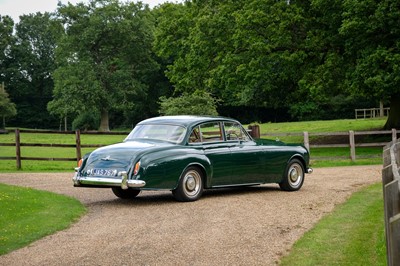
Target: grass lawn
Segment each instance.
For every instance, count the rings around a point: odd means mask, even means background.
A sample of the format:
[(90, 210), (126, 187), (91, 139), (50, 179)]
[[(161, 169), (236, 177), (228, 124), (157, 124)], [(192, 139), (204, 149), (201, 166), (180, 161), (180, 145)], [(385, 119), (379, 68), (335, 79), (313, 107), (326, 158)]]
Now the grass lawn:
[(304, 235), (301, 239), (296, 242), (289, 255), (282, 259), (281, 265), (370, 265), (386, 265), (386, 255), (382, 189), (382, 184), (378, 183), (373, 185), (353, 194), (350, 199), (342, 205), (336, 207), (334, 211), (326, 216), (311, 230)]
[(73, 198), (49, 192), (1, 184), (0, 185), (0, 255), (4, 254), (27, 245), (32, 242), (50, 234), (68, 227), (85, 213), (85, 207), (77, 200)]
[[(310, 132), (333, 132), (354, 130), (357, 131), (376, 130), (382, 128), (386, 120), (381, 118), (376, 118), (372, 119), (365, 119), (353, 120), (349, 119), (341, 120), (321, 121), (278, 123), (268, 123), (260, 124), (261, 134), (276, 133), (299, 132), (307, 131)], [(312, 167), (337, 166), (342, 166), (372, 164), (382, 164), (382, 148), (356, 148), (356, 162), (350, 162), (350, 152), (349, 148), (311, 148), (311, 159)], [(67, 171), (72, 171), (77, 162), (51, 161), (40, 161), (22, 160), (22, 171), (32, 172)], [(21, 155), (25, 157), (34, 157), (57, 158), (65, 157), (72, 158), (76, 156), (76, 152), (74, 148), (39, 147), (21, 147)], [(75, 144), (75, 135), (30, 133), (21, 133), (21, 143)], [(89, 135), (81, 134), (81, 144), (100, 144), (105, 145), (120, 142), (126, 137), (123, 135)], [(12, 172), (16, 171), (16, 162), (12, 160), (0, 160), (0, 171), (5, 172)], [(0, 156), (15, 157), (15, 147), (8, 147), (2, 146), (0, 149)], [(0, 134), (0, 143), (10, 143), (15, 142), (15, 137), (13, 133), (8, 134)], [(291, 136), (287, 137), (279, 137), (280, 140), (290, 143), (302, 143), (302, 137)], [(83, 148), (82, 155), (95, 149), (96, 148)], [(323, 158), (332, 156), (339, 156), (335, 160)], [(390, 142), (392, 137), (388, 136), (386, 140), (380, 140), (379, 142), (385, 141)], [(310, 137), (310, 142), (311, 140), (316, 137)], [(271, 136), (265, 138), (276, 138)]]

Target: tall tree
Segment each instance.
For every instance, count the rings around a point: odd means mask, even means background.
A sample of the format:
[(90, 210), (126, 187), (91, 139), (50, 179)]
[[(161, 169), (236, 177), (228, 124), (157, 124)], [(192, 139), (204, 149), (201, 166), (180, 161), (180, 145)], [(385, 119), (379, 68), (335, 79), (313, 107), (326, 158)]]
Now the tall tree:
[(352, 71), (349, 71), (347, 78), (349, 88), (355, 93), (362, 94), (378, 100), (390, 100), (390, 113), (387, 121), (385, 125), (385, 129), (396, 128), (400, 128), (400, 19), (400, 6), (398, 1), (385, 0), (379, 1), (367, 0), (345, 0), (344, 5), (343, 21), (340, 31), (345, 40), (346, 52), (353, 64)]
[(54, 74), (55, 79), (54, 98), (48, 107), (51, 112), (61, 115), (74, 112), (81, 113), (96, 111), (102, 115), (99, 130), (109, 131), (109, 111), (118, 110), (122, 111), (131, 110), (145, 104), (151, 80), (158, 67), (151, 50), (154, 23), (152, 15), (148, 6), (143, 6), (140, 2), (136, 3), (129, 2), (123, 3), (117, 0), (94, 0), (86, 4), (80, 3), (75, 6), (71, 4), (59, 6), (58, 10), (59, 16), (63, 23), (66, 33), (59, 43), (56, 52), (58, 67)]
[(19, 111), (17, 116), (13, 119), (13, 123), (22, 126), (40, 128), (48, 128), (56, 125), (57, 121), (56, 117), (51, 117), (47, 111), (47, 103), (51, 98), (53, 87), (53, 82), (52, 73), (55, 69), (54, 56), (54, 50), (57, 39), (62, 29), (60, 24), (53, 20), (50, 13), (38, 13), (20, 16), (20, 20), (15, 29), (15, 42), (11, 47), (8, 56), (8, 62), (5, 81), (10, 96), (17, 105)]
[(301, 74), (300, 67), (303, 62), (304, 54), (298, 48), (299, 43), (304, 36), (302, 11), (295, 5), (290, 5), (287, 1), (263, 0), (226, 0), (220, 1), (209, 0), (205, 1), (195, 1), (179, 6), (166, 5), (165, 10), (170, 11), (165, 19), (166, 22), (172, 20), (178, 22), (173, 24), (160, 23), (156, 33), (156, 50), (160, 56), (174, 58), (166, 74), (178, 92), (192, 92), (198, 90), (207, 91), (215, 97), (222, 99), (225, 105), (266, 106), (279, 107), (283, 105), (287, 106), (296, 87), (296, 81)]
[(15, 41), (14, 38), (13, 33), (14, 23), (11, 17), (7, 16), (1, 16), (0, 14), (0, 82), (4, 82), (8, 66), (9, 60), (9, 56), (10, 50)]

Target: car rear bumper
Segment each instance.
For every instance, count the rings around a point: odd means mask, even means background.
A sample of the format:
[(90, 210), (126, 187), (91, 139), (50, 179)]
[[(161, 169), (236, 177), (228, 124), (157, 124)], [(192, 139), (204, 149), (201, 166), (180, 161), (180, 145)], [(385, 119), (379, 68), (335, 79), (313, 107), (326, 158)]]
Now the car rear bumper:
[(78, 176), (78, 171), (79, 170), (75, 169), (75, 174), (72, 179), (75, 187), (121, 187), (122, 189), (135, 188), (140, 188), (145, 186), (146, 182), (142, 180), (129, 180), (126, 171), (122, 171), (117, 174), (119, 178), (99, 177), (86, 177)]

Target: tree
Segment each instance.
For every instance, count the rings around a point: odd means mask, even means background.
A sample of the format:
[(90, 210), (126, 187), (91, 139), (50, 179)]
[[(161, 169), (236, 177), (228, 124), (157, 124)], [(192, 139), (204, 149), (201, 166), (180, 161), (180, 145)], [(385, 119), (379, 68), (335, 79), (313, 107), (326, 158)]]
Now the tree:
[(16, 104), (19, 111), (17, 116), (13, 119), (12, 123), (22, 126), (38, 128), (45, 128), (54, 127), (57, 122), (56, 117), (50, 116), (46, 109), (47, 105), (51, 98), (53, 87), (53, 80), (52, 73), (55, 69), (54, 54), (57, 39), (60, 34), (62, 29), (61, 24), (54, 21), (50, 13), (38, 13), (20, 16), (20, 21), (15, 28), (14, 43), (10, 46), (7, 58), (7, 67), (4, 79), (11, 98)]
[(82, 113), (94, 111), (101, 113), (101, 121), (99, 130), (109, 131), (109, 112), (114, 110), (128, 111), (146, 104), (146, 98), (152, 78), (158, 69), (151, 48), (154, 23), (152, 15), (148, 7), (141, 4), (132, 2), (122, 3), (117, 0), (94, 0), (86, 4), (80, 3), (75, 6), (71, 4), (59, 6), (58, 10), (59, 16), (66, 30), (65, 34), (58, 44), (56, 51), (56, 56), (58, 67), (54, 74), (55, 81), (54, 100), (47, 105), (51, 112), (61, 115), (69, 113)]
[(178, 97), (172, 97), (168, 98), (164, 97), (164, 96), (160, 98), (160, 114), (165, 115), (211, 115), (213, 116), (218, 115), (216, 108), (218, 101), (213, 98), (209, 93), (200, 91), (196, 91), (193, 93), (184, 93)]
[(7, 71), (8, 60), (11, 46), (14, 44), (13, 31), (14, 23), (11, 17), (7, 16), (1, 16), (0, 14), (0, 81), (4, 82), (5, 78), (5, 74)]
[(343, 36), (345, 40), (346, 53), (349, 55), (349, 59), (353, 65), (347, 76), (348, 85), (352, 92), (365, 95), (378, 100), (390, 100), (390, 113), (384, 129), (400, 128), (400, 19), (400, 7), (398, 1), (382, 0), (383, 1), (345, 0), (344, 5), (343, 20), (340, 32)]
[[(190, 93), (197, 89), (208, 92), (220, 99), (227, 105), (240, 106), (270, 106), (277, 107), (290, 105), (293, 94), (297, 87), (297, 81), (301, 75), (304, 53), (297, 47), (304, 37), (302, 10), (295, 5), (290, 5), (285, 1), (264, 0), (240, 1), (227, 0), (221, 1), (207, 0), (209, 1), (195, 1), (176, 6), (170, 4), (163, 6), (166, 15), (164, 23), (159, 23), (156, 32), (155, 48), (159, 56), (174, 59), (169, 66), (166, 75), (175, 86), (175, 91)], [(177, 23), (165, 23), (172, 20)]]
[(8, 117), (14, 116), (17, 114), (17, 110), (16, 109), (15, 104), (10, 101), (9, 96), (4, 87), (4, 83), (2, 84), (0, 84), (0, 117), (3, 117), (3, 122), (1, 126), (0, 124), (0, 128), (5, 128), (5, 118)]
[(0, 125), (0, 129), (5, 127), (5, 117), (15, 116), (16, 112), (15, 104), (10, 101), (8, 93), (5, 91), (5, 87), (4, 85), (7, 78), (8, 66), (10, 63), (10, 59), (9, 55), (11, 47), (14, 43), (13, 31), (14, 23), (12, 19), (8, 16), (0, 16), (0, 117), (3, 117), (3, 121)]

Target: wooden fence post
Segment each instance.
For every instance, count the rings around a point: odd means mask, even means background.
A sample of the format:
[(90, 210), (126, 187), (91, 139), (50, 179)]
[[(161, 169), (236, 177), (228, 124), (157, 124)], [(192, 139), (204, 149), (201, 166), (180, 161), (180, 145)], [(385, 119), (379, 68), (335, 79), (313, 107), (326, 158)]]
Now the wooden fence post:
[(82, 158), (81, 155), (81, 144), (80, 135), (80, 131), (79, 129), (75, 131), (76, 143), (76, 154), (77, 162), (80, 162), (78, 161)]
[(249, 129), (251, 130), (250, 135), (255, 139), (259, 139), (260, 137), (260, 129), (259, 125), (249, 125), (248, 128)]
[(309, 152), (310, 154), (310, 148), (309, 137), (309, 133), (306, 131), (303, 132), (304, 141), (304, 145)]
[(19, 129), (15, 129), (15, 138), (16, 154), (16, 166), (19, 171), (21, 168), (21, 158), (20, 141), (20, 133)]
[(385, 185), (385, 191), (384, 189), (385, 197), (385, 223), (388, 227), (387, 232), (388, 232), (387, 237), (387, 243), (388, 241), (387, 249), (390, 254), (388, 257), (388, 265), (399, 265), (394, 262), (400, 262), (400, 251), (399, 253), (400, 248), (399, 237), (400, 231), (395, 232), (399, 229), (400, 221), (399, 214), (399, 184), (398, 180), (395, 180)]
[(397, 130), (396, 129), (392, 129), (392, 141), (395, 142), (397, 138)]
[(355, 143), (355, 138), (354, 131), (350, 130), (352, 131), (349, 131), (349, 135), (350, 149), (350, 153), (351, 161), (354, 162), (356, 161)]
[(384, 211), (385, 230), (386, 238), (387, 265), (392, 266), (400, 265), (400, 190), (399, 183), (400, 179), (398, 166), (397, 162), (399, 161), (397, 157), (399, 156), (397, 149), (397, 145), (400, 145), (400, 141), (394, 141), (383, 147), (383, 160), (382, 179), (383, 189)]
[(382, 170), (382, 179), (383, 189), (384, 211), (385, 232), (386, 240), (386, 253), (388, 266), (391, 259), (391, 231), (389, 227), (389, 220), (391, 216), (390, 213), (391, 215), (390, 207), (388, 203), (388, 197), (389, 197), (387, 188), (387, 184), (393, 182), (393, 178), (392, 167), (390, 163), (389, 164), (385, 166), (385, 164)]

